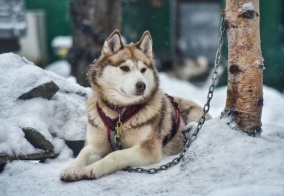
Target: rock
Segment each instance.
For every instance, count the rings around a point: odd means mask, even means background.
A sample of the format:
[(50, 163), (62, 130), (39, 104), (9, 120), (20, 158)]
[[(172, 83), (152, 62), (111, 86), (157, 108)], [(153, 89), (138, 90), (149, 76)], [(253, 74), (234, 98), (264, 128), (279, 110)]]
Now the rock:
[(59, 87), (52, 81), (47, 83), (46, 83), (34, 88), (35, 89), (30, 90), (29, 92), (25, 93), (18, 98), (19, 99), (25, 100), (34, 98), (39, 97), (41, 97), (50, 100), (59, 89)]
[(73, 151), (73, 156), (76, 157), (77, 157), (77, 156), (84, 146), (84, 140), (65, 140), (65, 144)]
[(9, 156), (8, 154), (4, 152), (0, 152), (0, 173), (3, 171)]
[(9, 155), (5, 152), (0, 152), (0, 158), (8, 157)]
[(8, 154), (4, 152), (0, 152), (0, 173), (3, 171), (9, 156)]
[(2, 162), (4, 163), (0, 162), (0, 173), (3, 171), (6, 164), (6, 162)]
[(23, 130), (25, 134), (25, 138), (36, 148), (37, 148), (48, 151), (53, 151), (54, 147), (52, 143), (45, 138), (40, 132), (33, 128), (29, 127), (21, 129)]

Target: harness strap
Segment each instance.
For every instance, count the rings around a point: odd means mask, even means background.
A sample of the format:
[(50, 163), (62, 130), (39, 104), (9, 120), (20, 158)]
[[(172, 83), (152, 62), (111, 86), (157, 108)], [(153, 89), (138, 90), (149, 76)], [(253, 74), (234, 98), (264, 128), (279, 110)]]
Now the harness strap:
[[(107, 133), (109, 141), (111, 144), (113, 149), (117, 149), (118, 148), (114, 148), (114, 141), (113, 137), (115, 132), (115, 128), (117, 124), (118, 121), (119, 123), (119, 118), (113, 119), (109, 118), (103, 111), (99, 105), (98, 102), (96, 105), (97, 111), (99, 115), (107, 129)], [(123, 124), (127, 122), (129, 120), (135, 115), (139, 112), (143, 105), (134, 105), (132, 106), (127, 106), (125, 110), (121, 116), (120, 121)]]
[(175, 120), (173, 117), (172, 121), (173, 121), (172, 125), (172, 129), (170, 134), (169, 134), (164, 138), (162, 143), (164, 147), (174, 136), (175, 136), (177, 132), (180, 125), (180, 116), (181, 116), (179, 108), (177, 103), (174, 98), (175, 97), (169, 96), (167, 93), (166, 95), (170, 100), (172, 106), (174, 107), (175, 111)]

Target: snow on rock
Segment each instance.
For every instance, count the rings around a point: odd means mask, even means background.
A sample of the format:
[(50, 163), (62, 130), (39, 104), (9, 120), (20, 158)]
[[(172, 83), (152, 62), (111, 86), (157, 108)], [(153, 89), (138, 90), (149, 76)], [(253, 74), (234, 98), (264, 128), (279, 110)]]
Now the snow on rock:
[[(21, 128), (31, 127), (37, 130), (48, 140), (55, 145), (55, 151), (59, 153), (62, 147), (58, 142), (54, 142), (53, 136), (70, 140), (84, 140), (86, 128), (86, 102), (91, 89), (81, 87), (78, 84), (72, 83), (61, 77), (53, 73), (45, 71), (26, 59), (12, 53), (0, 55), (0, 90), (1, 94), (0, 101), (0, 151), (6, 152), (10, 155), (16, 155), (37, 153), (42, 151), (35, 148), (24, 138), (24, 134)], [(41, 98), (35, 98), (27, 100), (21, 100), (17, 98), (23, 94), (43, 84), (53, 81), (59, 87), (59, 91), (49, 100)]]

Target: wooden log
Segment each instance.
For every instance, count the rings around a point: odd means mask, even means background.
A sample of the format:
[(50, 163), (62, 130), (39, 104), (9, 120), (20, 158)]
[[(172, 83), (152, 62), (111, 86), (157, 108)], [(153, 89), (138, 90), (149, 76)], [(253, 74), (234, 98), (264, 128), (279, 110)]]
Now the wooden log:
[(0, 164), (6, 163), (7, 161), (20, 160), (37, 160), (41, 161), (48, 158), (54, 158), (58, 156), (59, 155), (55, 153), (52, 151), (50, 152), (46, 151), (48, 152), (37, 153), (22, 155), (14, 156), (10, 156), (10, 155), (2, 157), (0, 155)]

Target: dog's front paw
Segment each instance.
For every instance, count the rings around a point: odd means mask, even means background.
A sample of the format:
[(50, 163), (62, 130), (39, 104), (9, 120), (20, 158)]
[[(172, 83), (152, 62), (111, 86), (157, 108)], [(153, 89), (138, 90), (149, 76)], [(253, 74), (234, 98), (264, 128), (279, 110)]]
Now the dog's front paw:
[(60, 175), (60, 178), (62, 181), (69, 182), (80, 180), (82, 178), (80, 174), (80, 170), (82, 169), (75, 167), (68, 167), (67, 169), (63, 171)]
[(87, 166), (83, 168), (82, 168), (80, 172), (81, 178), (86, 179), (96, 179), (97, 177), (96, 178), (96, 173), (93, 167), (90, 165), (91, 166)]

